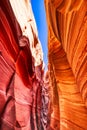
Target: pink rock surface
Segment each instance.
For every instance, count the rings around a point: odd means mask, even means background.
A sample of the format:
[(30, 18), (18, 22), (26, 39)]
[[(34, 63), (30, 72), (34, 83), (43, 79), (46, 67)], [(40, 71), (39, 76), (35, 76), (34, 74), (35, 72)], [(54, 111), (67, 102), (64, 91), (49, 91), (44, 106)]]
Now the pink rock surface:
[[(42, 130), (43, 128), (41, 119), (42, 101), (42, 88), (44, 83), (43, 80), (43, 55), (39, 39), (38, 38), (37, 30), (31, 7), (30, 1), (26, 0), (18, 1), (13, 0), (9, 2), (9, 1), (5, 0), (1, 0), (0, 3), (0, 130)], [(28, 11), (28, 15), (27, 16), (26, 11)]]

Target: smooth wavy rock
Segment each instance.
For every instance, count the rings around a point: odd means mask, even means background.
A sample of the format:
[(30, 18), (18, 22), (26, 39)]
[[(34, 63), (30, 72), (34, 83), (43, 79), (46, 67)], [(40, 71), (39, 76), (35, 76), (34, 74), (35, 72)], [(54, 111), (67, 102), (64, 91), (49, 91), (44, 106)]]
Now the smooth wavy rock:
[(41, 117), (42, 101), (42, 88), (44, 84), (43, 79), (44, 72), (43, 67), (43, 55), (41, 45), (39, 40), (36, 26), (34, 18), (32, 11), (31, 4), (29, 0), (0, 0), (0, 130), (42, 130), (43, 128), (41, 120), (42, 116)]
[(51, 115), (50, 126), (52, 130), (87, 130), (87, 0), (45, 0), (46, 13), (48, 26), (48, 49), (49, 69), (51, 81), (51, 85), (50, 89), (51, 89), (50, 93), (51, 97), (51, 108), (52, 110), (50, 111)]

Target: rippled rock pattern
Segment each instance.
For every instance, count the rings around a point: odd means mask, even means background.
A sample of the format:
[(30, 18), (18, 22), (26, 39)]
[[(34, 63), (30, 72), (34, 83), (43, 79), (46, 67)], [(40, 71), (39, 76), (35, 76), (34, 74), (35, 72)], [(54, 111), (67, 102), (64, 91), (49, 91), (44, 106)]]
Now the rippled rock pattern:
[(43, 67), (43, 55), (40, 42), (38, 38), (37, 30), (34, 18), (31, 7), (31, 4), (29, 0), (0, 0), (0, 130), (43, 130), (42, 124), (41, 121), (42, 98), (42, 87), (44, 83), (43, 80), (43, 76), (44, 72)]
[(87, 130), (87, 0), (45, 0), (46, 13), (47, 17), (48, 27), (48, 50), (49, 66), (51, 82), (50, 92), (51, 106), (51, 112), (50, 110), (51, 115), (50, 126), (52, 130)]

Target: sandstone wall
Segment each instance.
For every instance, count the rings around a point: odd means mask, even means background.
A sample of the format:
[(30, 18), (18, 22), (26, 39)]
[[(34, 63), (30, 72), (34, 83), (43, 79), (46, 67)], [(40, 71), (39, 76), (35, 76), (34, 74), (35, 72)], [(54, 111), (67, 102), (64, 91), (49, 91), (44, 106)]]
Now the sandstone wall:
[(44, 83), (43, 80), (44, 71), (43, 68), (43, 55), (41, 45), (39, 40), (36, 26), (34, 18), (32, 11), (31, 4), (29, 0), (0, 0), (0, 130), (42, 130), (43, 128), (41, 120), (42, 98), (42, 88)]
[(85, 0), (45, 0), (46, 13), (48, 26), (48, 50), (49, 66), (51, 82), (51, 94), (50, 92), (51, 98), (51, 103), (52, 101), (51, 110), (52, 108), (51, 114), (50, 129), (57, 130), (87, 130), (87, 1)]

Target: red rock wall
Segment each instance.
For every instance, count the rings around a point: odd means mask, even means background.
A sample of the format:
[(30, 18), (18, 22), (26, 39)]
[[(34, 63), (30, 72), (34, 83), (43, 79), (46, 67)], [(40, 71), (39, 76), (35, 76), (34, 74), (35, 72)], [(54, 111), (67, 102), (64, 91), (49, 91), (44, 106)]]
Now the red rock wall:
[(87, 1), (85, 0), (45, 0), (46, 13), (47, 17), (48, 29), (48, 49), (49, 67), (51, 82), (51, 88), (50, 86), (51, 92), (50, 91), (51, 98), (51, 108), (52, 110), (50, 111), (51, 115), (50, 126), (52, 130), (87, 130), (87, 55), (86, 51), (87, 45)]
[[(43, 55), (40, 42), (38, 38), (38, 35), (36, 26), (31, 7), (30, 1), (26, 0), (19, 0), (15, 2), (15, 0), (0, 0), (0, 130), (44, 130), (79, 130), (87, 130), (87, 103), (86, 99), (87, 95), (87, 89), (86, 85), (87, 81), (87, 72), (86, 70), (87, 66), (86, 62), (87, 58), (86, 52), (87, 44), (87, 12), (87, 0), (69, 0), (45, 0), (45, 4), (47, 17), (48, 27), (48, 49), (49, 69), (49, 73), (47, 72), (44, 79), (43, 60)], [(48, 100), (50, 95), (50, 101)], [(49, 79), (49, 74), (50, 76), (50, 82)]]
[(41, 120), (42, 116), (41, 117), (42, 101), (42, 87), (44, 83), (43, 80), (43, 76), (44, 72), (43, 67), (43, 55), (39, 39), (38, 38), (37, 30), (36, 26), (31, 7), (30, 1), (20, 0), (16, 1), (14, 0), (10, 1), (6, 0), (0, 0), (0, 130), (42, 130), (43, 128)]

